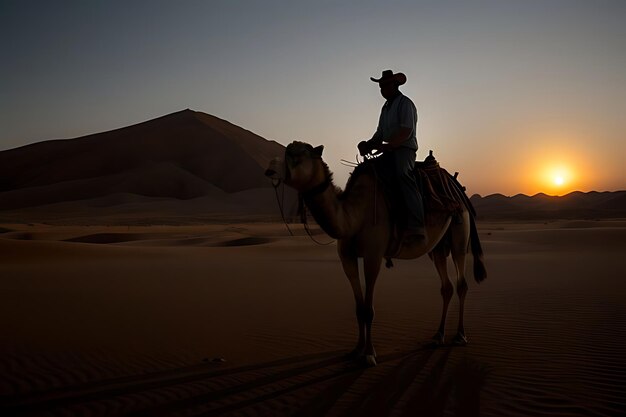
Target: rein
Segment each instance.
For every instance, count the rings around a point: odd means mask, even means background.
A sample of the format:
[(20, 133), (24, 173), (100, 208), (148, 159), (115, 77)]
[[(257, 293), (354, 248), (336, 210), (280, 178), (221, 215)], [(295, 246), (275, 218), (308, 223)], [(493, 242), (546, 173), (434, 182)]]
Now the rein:
[(313, 197), (326, 191), (331, 184), (331, 180), (328, 176), (326, 180), (309, 190), (303, 192), (299, 194), (299, 210), (302, 223), (307, 234), (313, 242), (319, 245), (324, 246), (331, 244), (335, 241), (334, 239), (326, 243), (318, 241), (313, 235), (308, 225), (307, 218), (306, 206), (305, 201), (312, 199)]
[(284, 213), (284, 192), (285, 188), (283, 183), (282, 192), (282, 203), (281, 200), (278, 194), (278, 188), (281, 184), (282, 182), (280, 179), (276, 180), (272, 179), (272, 185), (274, 188), (276, 198), (278, 206), (280, 211), (281, 217), (291, 236), (295, 236), (294, 235), (287, 222)]
[[(312, 198), (316, 195), (325, 191), (329, 187), (331, 183), (330, 179), (327, 178), (324, 182), (305, 192), (299, 194), (299, 210), (301, 221), (307, 234), (314, 243), (324, 246), (334, 242), (334, 240), (325, 243), (317, 240), (313, 235), (308, 225), (306, 210), (306, 206), (303, 200)], [(285, 217), (284, 210), (284, 183), (282, 189), (282, 202), (277, 191), (282, 182), (279, 178), (279, 180), (272, 180), (272, 184), (274, 189), (277, 202), (280, 211), (281, 217), (290, 235), (295, 236), (288, 224)]]

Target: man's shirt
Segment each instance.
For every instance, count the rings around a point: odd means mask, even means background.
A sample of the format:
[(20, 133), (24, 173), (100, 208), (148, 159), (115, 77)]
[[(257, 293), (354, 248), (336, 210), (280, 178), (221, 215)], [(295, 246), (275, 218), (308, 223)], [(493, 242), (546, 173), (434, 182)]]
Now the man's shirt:
[(375, 142), (386, 142), (402, 127), (410, 128), (411, 131), (405, 142), (400, 145), (401, 146), (417, 150), (416, 126), (418, 117), (416, 108), (413, 102), (401, 93), (385, 103), (382, 107), (377, 130), (372, 139)]

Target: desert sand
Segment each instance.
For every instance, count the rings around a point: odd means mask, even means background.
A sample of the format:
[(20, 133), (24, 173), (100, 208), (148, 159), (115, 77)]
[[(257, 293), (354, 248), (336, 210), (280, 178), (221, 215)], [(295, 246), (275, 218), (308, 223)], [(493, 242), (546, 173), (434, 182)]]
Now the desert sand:
[[(357, 340), (352, 293), (335, 253), (336, 245), (317, 246), (294, 224), (297, 235), (291, 238), (282, 224), (222, 224), (174, 226), (68, 226), (0, 224), (0, 415), (80, 415), (385, 416), (481, 415), (486, 416), (618, 416), (626, 411), (626, 220), (525, 223), (479, 223), (489, 278), (479, 286), (470, 276), (465, 323), (470, 344), (464, 347), (428, 348), (427, 343), (437, 328), (441, 305), (438, 276), (427, 257), (412, 261), (395, 261), (395, 268), (381, 271), (376, 290), (374, 336), (379, 366), (366, 369), (343, 357)], [(447, 337), (454, 336), (458, 306), (454, 298), (448, 318)], [(320, 242), (330, 239), (319, 233)]]

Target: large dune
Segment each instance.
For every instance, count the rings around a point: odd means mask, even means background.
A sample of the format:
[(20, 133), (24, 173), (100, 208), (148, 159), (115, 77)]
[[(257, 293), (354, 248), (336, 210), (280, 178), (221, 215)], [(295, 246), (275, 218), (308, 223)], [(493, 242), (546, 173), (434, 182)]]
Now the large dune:
[[(142, 210), (158, 218), (174, 216), (179, 213), (230, 215), (278, 215), (275, 198), (269, 181), (263, 174), (270, 160), (284, 153), (284, 147), (214, 116), (189, 110), (185, 110), (136, 125), (74, 139), (46, 141), (0, 152), (0, 209), (5, 220), (49, 220), (67, 212), (70, 217), (104, 218), (117, 215), (129, 208), (134, 214)], [(294, 212), (294, 192), (287, 191), (287, 211)], [(123, 203), (130, 199), (134, 202), (133, 206), (114, 204), (122, 196)], [(101, 200), (108, 200), (110, 204), (101, 204)], [(104, 211), (103, 206), (116, 208)], [(63, 210), (58, 210), (58, 204), (63, 204)]]

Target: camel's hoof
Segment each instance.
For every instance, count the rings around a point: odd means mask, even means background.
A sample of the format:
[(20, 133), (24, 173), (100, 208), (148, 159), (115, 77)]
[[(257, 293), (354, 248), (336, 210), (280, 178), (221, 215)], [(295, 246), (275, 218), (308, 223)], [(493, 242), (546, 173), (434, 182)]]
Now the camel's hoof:
[(443, 334), (438, 332), (433, 336), (431, 340), (426, 346), (434, 348), (438, 347), (443, 346), (445, 342)]
[(465, 335), (461, 333), (457, 333), (452, 342), (453, 345), (458, 346), (466, 346), (468, 343), (468, 341)]
[(377, 365), (376, 359), (374, 355), (365, 355), (365, 365), (368, 367), (373, 367)]

